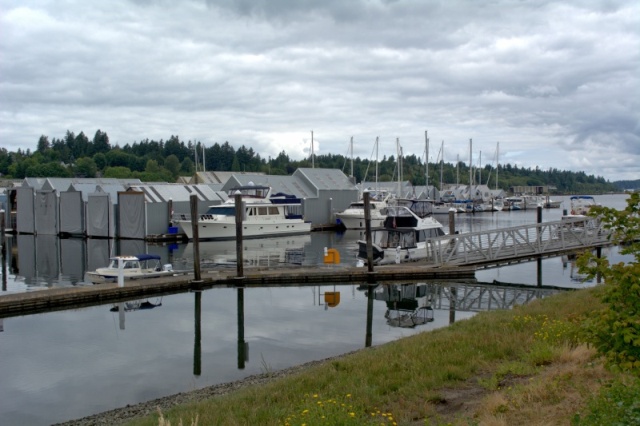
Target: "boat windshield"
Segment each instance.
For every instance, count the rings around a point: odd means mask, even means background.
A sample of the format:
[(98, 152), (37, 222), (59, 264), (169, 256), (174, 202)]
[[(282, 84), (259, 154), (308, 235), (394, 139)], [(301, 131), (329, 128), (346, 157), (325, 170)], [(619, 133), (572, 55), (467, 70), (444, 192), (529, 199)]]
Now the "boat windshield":
[[(124, 262), (124, 269), (129, 269), (140, 268), (140, 265), (138, 260), (127, 260), (125, 261)], [(112, 259), (110, 263), (109, 268), (116, 269), (120, 268), (118, 263), (120, 261), (116, 258)]]
[(235, 216), (235, 206), (216, 206), (209, 208), (209, 210), (204, 214), (211, 215), (234, 216)]

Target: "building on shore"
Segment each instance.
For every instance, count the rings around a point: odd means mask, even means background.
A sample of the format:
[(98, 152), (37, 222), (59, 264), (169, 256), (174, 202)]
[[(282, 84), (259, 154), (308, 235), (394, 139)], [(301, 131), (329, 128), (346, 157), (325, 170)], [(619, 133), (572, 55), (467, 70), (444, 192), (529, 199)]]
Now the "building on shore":
[(335, 213), (344, 209), (358, 197), (358, 189), (346, 175), (337, 169), (302, 168), (295, 171), (292, 176), (276, 176), (257, 173), (211, 172), (198, 172), (198, 180), (206, 183), (144, 183), (137, 179), (65, 178), (26, 178), (20, 184), (6, 190), (5, 224), (8, 231), (18, 234), (53, 235), (72, 237), (136, 239), (143, 240), (170, 233), (173, 213), (190, 213), (190, 200), (192, 195), (196, 195), (198, 212), (202, 215), (210, 206), (222, 203), (228, 198), (227, 191), (236, 186), (247, 185), (251, 182), (257, 185), (270, 185), (273, 193), (284, 193), (301, 199), (304, 219), (310, 221), (313, 227), (320, 228), (335, 225)]

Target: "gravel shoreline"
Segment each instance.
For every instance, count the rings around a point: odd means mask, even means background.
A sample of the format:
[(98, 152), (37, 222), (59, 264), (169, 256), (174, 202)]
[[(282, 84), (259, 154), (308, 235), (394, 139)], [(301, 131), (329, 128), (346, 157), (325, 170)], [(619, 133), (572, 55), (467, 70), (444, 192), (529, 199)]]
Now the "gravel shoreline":
[(219, 384), (192, 391), (180, 393), (152, 400), (107, 411), (78, 419), (55, 424), (54, 426), (64, 426), (121, 425), (135, 418), (157, 413), (159, 407), (164, 413), (174, 406), (192, 402), (196, 402), (216, 396), (224, 395), (241, 389), (250, 386), (262, 385), (274, 380), (291, 375), (317, 365), (346, 356), (357, 351), (321, 360), (311, 362), (281, 370), (250, 376), (237, 381)]

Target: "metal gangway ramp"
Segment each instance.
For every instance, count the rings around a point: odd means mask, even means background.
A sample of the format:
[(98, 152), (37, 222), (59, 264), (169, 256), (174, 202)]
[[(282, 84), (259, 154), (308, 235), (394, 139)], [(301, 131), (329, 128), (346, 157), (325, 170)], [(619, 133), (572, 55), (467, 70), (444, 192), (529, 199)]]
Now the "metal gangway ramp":
[(433, 266), (441, 266), (472, 265), (489, 267), (502, 265), (518, 261), (530, 260), (611, 245), (611, 233), (599, 219), (589, 218), (571, 218), (557, 221), (483, 231), (446, 235), (429, 240), (427, 258), (427, 263)]

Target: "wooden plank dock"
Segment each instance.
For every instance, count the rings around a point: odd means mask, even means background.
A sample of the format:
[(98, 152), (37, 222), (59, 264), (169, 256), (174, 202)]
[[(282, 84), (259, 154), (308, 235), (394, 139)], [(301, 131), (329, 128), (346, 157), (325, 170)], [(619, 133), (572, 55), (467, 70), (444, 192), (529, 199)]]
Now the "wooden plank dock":
[(236, 269), (228, 270), (202, 271), (201, 281), (195, 281), (193, 274), (168, 277), (126, 281), (124, 287), (119, 287), (115, 282), (88, 286), (49, 289), (0, 296), (0, 318), (91, 306), (155, 296), (202, 290), (215, 287), (294, 286), (333, 284), (376, 283), (387, 281), (444, 280), (475, 280), (475, 268), (460, 267), (448, 268), (436, 268), (422, 264), (413, 263), (378, 267), (370, 274), (366, 268), (337, 265), (326, 265), (315, 267), (245, 268), (243, 278), (236, 277)]

